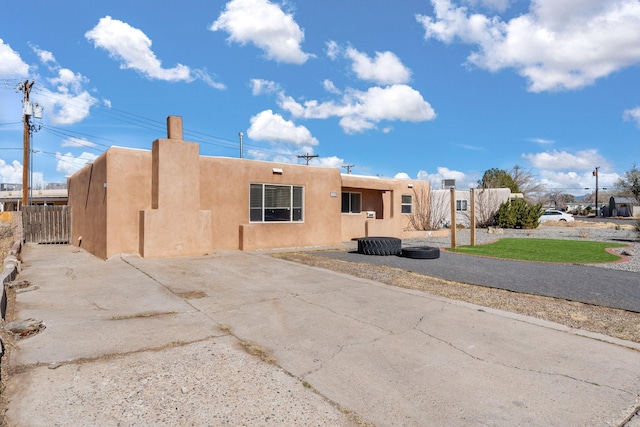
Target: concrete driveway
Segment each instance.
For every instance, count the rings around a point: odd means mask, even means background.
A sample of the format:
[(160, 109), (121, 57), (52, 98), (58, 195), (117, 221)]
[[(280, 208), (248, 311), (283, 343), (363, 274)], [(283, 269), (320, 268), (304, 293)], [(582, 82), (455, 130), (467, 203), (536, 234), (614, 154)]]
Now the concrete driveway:
[[(529, 318), (449, 300), (275, 259), (258, 253), (220, 252), (206, 257), (171, 259), (144, 259), (134, 256), (117, 257), (105, 262), (69, 246), (28, 246), (24, 252), (24, 270), (20, 276), (39, 288), (17, 295), (17, 317), (42, 319), (48, 327), (41, 333), (18, 342), (10, 357), (8, 425), (354, 425), (356, 418), (344, 413), (345, 409), (376, 425), (535, 426), (638, 425), (640, 402), (640, 349), (638, 345)], [(240, 350), (240, 342), (256, 344), (276, 360), (271, 365)]]

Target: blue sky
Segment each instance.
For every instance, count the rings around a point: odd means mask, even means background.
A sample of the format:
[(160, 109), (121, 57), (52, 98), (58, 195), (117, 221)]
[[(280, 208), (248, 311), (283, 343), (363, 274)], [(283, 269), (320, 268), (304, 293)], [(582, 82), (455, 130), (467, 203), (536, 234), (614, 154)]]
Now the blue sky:
[(45, 107), (33, 139), (33, 182), (59, 182), (113, 145), (149, 149), (154, 139), (166, 137), (165, 123), (167, 115), (182, 115), (186, 139), (200, 143), (201, 155), (239, 157), (239, 131), (244, 133), (244, 157), (303, 164), (298, 155), (317, 154), (310, 164), (341, 168), (353, 164), (352, 174), (426, 179), (438, 185), (443, 178), (456, 179), (458, 188), (473, 187), (486, 169), (522, 166), (549, 188), (579, 195), (594, 191), (593, 169), (600, 166), (599, 185), (607, 188), (640, 160), (640, 2), (636, 0), (405, 0), (398, 2), (383, 0), (266, 1), (258, 0), (152, 2), (138, 0), (99, 2), (64, 0), (53, 2), (7, 2), (0, 17), (0, 182), (22, 182), (22, 94), (15, 90), (20, 82), (35, 80), (30, 99)]

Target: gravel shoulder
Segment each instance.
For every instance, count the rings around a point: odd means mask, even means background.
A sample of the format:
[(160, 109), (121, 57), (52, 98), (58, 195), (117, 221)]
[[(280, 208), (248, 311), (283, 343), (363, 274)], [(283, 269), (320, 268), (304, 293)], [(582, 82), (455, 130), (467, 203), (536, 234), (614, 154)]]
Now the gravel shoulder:
[[(272, 256), (352, 275), (394, 286), (417, 290), (444, 297), (468, 302), (482, 306), (495, 308), (558, 323), (569, 327), (603, 334), (613, 337), (640, 343), (640, 313), (547, 297), (454, 282), (427, 276), (392, 267), (345, 261), (328, 258), (313, 252), (276, 252)], [(503, 234), (490, 234), (485, 230), (478, 230), (477, 243), (486, 243), (504, 237), (578, 239), (629, 243), (630, 247), (625, 249), (630, 255), (625, 263), (596, 264), (602, 268), (614, 268), (630, 271), (640, 272), (640, 253), (638, 255), (636, 235), (631, 226), (621, 226), (577, 222), (571, 226), (545, 226), (535, 230), (504, 230)], [(448, 238), (432, 238), (404, 241), (403, 246), (427, 245), (432, 246), (447, 247), (451, 244)], [(468, 244), (468, 230), (460, 230), (457, 235), (459, 245)]]

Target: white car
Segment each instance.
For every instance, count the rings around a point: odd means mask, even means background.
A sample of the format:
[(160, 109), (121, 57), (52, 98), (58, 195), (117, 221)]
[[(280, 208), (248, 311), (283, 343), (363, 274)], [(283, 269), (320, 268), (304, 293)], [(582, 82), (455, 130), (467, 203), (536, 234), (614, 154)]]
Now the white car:
[(551, 221), (559, 221), (570, 222), (574, 221), (573, 215), (567, 213), (559, 210), (546, 210), (539, 220), (540, 223), (543, 223)]

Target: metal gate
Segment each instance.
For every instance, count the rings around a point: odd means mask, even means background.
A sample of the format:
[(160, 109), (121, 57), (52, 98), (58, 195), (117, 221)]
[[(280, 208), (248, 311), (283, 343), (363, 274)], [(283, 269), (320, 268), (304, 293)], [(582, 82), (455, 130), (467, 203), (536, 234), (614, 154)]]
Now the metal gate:
[(71, 230), (71, 208), (67, 206), (22, 206), (23, 236), (25, 243), (67, 244), (70, 242)]

